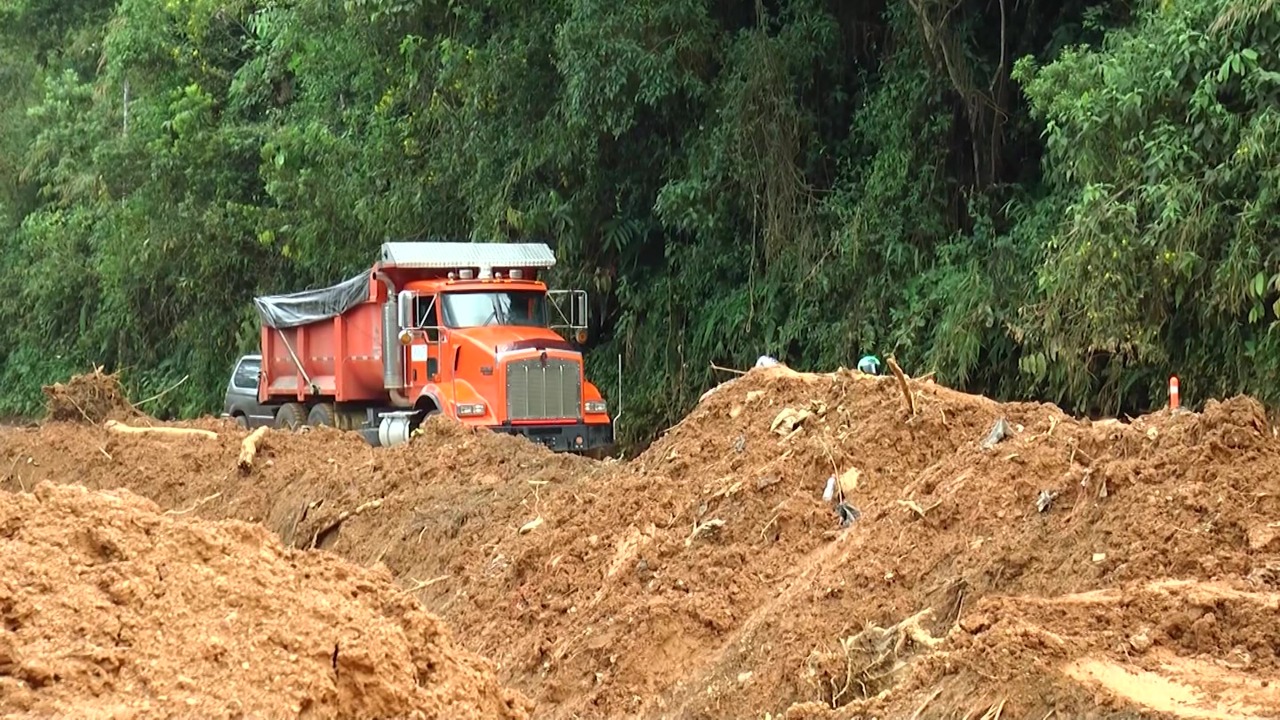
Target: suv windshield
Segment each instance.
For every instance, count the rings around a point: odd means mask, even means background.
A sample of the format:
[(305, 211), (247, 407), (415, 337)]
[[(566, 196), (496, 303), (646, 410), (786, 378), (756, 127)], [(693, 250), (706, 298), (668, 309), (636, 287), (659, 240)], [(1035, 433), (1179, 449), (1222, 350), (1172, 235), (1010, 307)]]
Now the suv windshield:
[(474, 292), (452, 292), (443, 295), (444, 322), (450, 327), (459, 328), (495, 325), (547, 327), (547, 319), (545, 294), (537, 291), (478, 291)]

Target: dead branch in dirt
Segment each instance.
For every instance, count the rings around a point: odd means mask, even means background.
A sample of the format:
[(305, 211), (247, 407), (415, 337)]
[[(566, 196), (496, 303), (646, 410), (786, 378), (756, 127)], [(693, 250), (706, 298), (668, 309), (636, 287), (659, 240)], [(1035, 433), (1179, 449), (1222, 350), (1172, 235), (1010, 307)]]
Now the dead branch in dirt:
[(838, 467), (831, 450), (826, 440), (826, 431), (824, 428), (824, 436), (818, 438), (824, 452), (832, 468), (833, 475), (838, 476), (841, 474)]
[(335, 520), (314, 534), (310, 545), (311, 549), (322, 547), (327, 539), (346, 521), (367, 511), (382, 507), (384, 499), (380, 498), (362, 504), (351, 510), (341, 512)]
[(95, 422), (92, 419), (75, 399), (70, 397), (63, 398), (74, 407), (87, 422), (91, 423)]
[(1090, 467), (1095, 464), (1095, 460), (1082, 450), (1081, 451), (1074, 437), (1069, 442), (1071, 449), (1068, 461), (1069, 466), (1074, 463), (1078, 454), (1084, 461), (1083, 465)]
[[(832, 685), (832, 699), (834, 707), (850, 691), (856, 682), (861, 689), (864, 697), (868, 696), (867, 684), (876, 682), (900, 670), (903, 665), (900, 659), (909, 640), (924, 649), (934, 649), (944, 642), (944, 637), (933, 637), (921, 624), (924, 620), (933, 616), (935, 610), (928, 608), (888, 628), (871, 625), (857, 634), (840, 640), (841, 649), (844, 654), (845, 673), (844, 687), (838, 690)], [(860, 663), (855, 661), (856, 656), (865, 659)]]
[(714, 370), (731, 373), (737, 375), (746, 375), (750, 371), (747, 371), (731, 368), (716, 365), (715, 363), (710, 363), (710, 367)]
[(152, 396), (133, 404), (133, 406), (136, 410), (140, 406), (158, 399), (185, 383), (189, 379), (189, 375), (187, 375), (173, 385)]
[(189, 514), (204, 505), (222, 496), (222, 491), (220, 491), (198, 501), (189, 508), (182, 510), (169, 510), (163, 514), (172, 516)]
[(238, 461), (238, 467), (243, 473), (247, 473), (251, 470), (258, 448), (259, 444), (265, 435), (267, 430), (266, 425), (258, 428), (248, 435), (242, 442), (242, 447)]
[(685, 542), (686, 547), (691, 546), (694, 540), (701, 536), (706, 535), (724, 526), (725, 520), (714, 518), (702, 523), (695, 523), (692, 532)]
[(451, 577), (450, 575), (443, 575), (429, 580), (422, 581), (411, 578), (409, 579), (414, 581), (414, 586), (403, 589), (403, 593), (407, 594), (416, 592), (439, 583)]
[(925, 518), (928, 512), (940, 506), (942, 502), (941, 500), (936, 501), (927, 507), (923, 507), (913, 500), (900, 500), (896, 500), (897, 504), (918, 515), (921, 519)]
[(1000, 702), (990, 707), (980, 720), (999, 720), (1002, 714), (1007, 698), (999, 700)]
[(1027, 437), (1025, 442), (1029, 444), (1043, 438), (1050, 438), (1058, 425), (1059, 421), (1057, 417), (1049, 416), (1049, 427), (1046, 432), (1033, 435)]
[[(5, 477), (6, 481), (15, 477), (14, 472), (21, 457), (20, 455), (15, 457), (8, 472)], [(26, 493), (26, 487), (24, 482), (20, 475), (16, 477), (19, 483), (22, 492)]]
[(894, 356), (890, 355), (887, 359), (887, 363), (891, 371), (896, 378), (906, 401), (911, 418), (915, 417), (917, 413), (915, 401), (907, 381), (907, 377), (898, 364)]
[(776, 523), (780, 516), (780, 511), (773, 513), (773, 515), (762, 528), (760, 532), (761, 540), (767, 542), (767, 538), (766, 534), (771, 526)]
[(124, 424), (114, 420), (109, 420), (104, 423), (104, 427), (109, 431), (124, 434), (148, 434), (172, 437), (197, 437), (209, 439), (218, 439), (218, 434), (212, 431), (194, 428), (158, 427), (137, 427)]
[(941, 688), (939, 688), (934, 690), (916, 710), (911, 717), (911, 720), (919, 720), (925, 710), (942, 692)]

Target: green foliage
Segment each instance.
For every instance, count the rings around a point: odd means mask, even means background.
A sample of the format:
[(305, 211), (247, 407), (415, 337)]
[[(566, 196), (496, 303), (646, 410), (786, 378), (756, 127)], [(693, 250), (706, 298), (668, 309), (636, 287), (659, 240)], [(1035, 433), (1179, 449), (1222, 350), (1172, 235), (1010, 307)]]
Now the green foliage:
[(552, 241), (562, 262), (557, 281), (592, 291), (594, 328), (588, 371), (623, 412), (623, 436), (640, 442), (687, 410), (715, 377), (708, 364), (748, 365), (767, 352), (805, 369), (850, 366), (864, 353), (895, 354), (904, 367), (995, 396), (1042, 396), (1083, 412), (1135, 411), (1160, 403), (1167, 374), (1181, 374), (1189, 399), (1247, 390), (1276, 401), (1280, 259), (1273, 243), (1280, 122), (1280, 9), (1272, 2), (1024, 3), (935, 0), (863, 4), (821, 0), (730, 3), (707, 0), (568, 0), (405, 3), (397, 0), (190, 0), (57, 3), (17, 0), (0, 13), (0, 379), (0, 413), (35, 411), (41, 385), (96, 363), (122, 370), (136, 393), (149, 395), (190, 377), (151, 411), (187, 415), (215, 408), (233, 357), (257, 344), (251, 297), (333, 282), (367, 263), (377, 243), (396, 237), (535, 238)]
[(1070, 400), (1093, 391), (1104, 407), (1120, 405), (1129, 391), (1158, 396), (1167, 373), (1179, 372), (1200, 397), (1249, 389), (1272, 401), (1279, 399), (1273, 385), (1280, 359), (1256, 350), (1275, 347), (1275, 324), (1280, 306), (1280, 254), (1274, 242), (1278, 180), (1275, 138), (1280, 122), (1276, 103), (1280, 89), (1280, 7), (1244, 13), (1214, 1), (1151, 6), (1130, 28), (1110, 33), (1102, 49), (1072, 48), (1044, 69), (1027, 59), (1018, 67), (1036, 119), (1046, 123), (1046, 180), (1066, 206), (1059, 225), (1046, 243), (1037, 275), (1038, 302), (1030, 310), (1026, 342), (1032, 375)]

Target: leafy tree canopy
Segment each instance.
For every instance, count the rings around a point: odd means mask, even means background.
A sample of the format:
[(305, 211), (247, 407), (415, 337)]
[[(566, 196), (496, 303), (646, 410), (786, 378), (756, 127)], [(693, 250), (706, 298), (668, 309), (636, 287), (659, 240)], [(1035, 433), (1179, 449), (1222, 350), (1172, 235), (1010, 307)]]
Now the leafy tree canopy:
[[(1280, 173), (1280, 6), (1268, 0), (1018, 3), (1007, 0), (909, 0), (899, 3), (822, 0), (524, 0), (164, 0), (12, 0), (0, 14), (0, 399), (0, 412), (36, 412), (40, 385), (97, 363), (124, 371), (138, 393), (148, 395), (190, 377), (150, 410), (187, 415), (214, 409), (234, 357), (257, 344), (252, 296), (332, 283), (368, 263), (377, 244), (389, 238), (546, 239), (558, 249), (561, 282), (593, 292), (593, 330), (588, 372), (625, 411), (622, 434), (640, 442), (685, 411), (714, 378), (709, 363), (744, 366), (766, 352), (804, 369), (852, 366), (863, 353), (895, 354), (904, 366), (962, 387), (1003, 397), (1044, 397), (1079, 412), (1133, 412), (1164, 403), (1164, 379), (1179, 373), (1190, 400), (1245, 391), (1278, 401), (1280, 252), (1273, 238)], [(618, 399), (617, 356), (625, 359)]]

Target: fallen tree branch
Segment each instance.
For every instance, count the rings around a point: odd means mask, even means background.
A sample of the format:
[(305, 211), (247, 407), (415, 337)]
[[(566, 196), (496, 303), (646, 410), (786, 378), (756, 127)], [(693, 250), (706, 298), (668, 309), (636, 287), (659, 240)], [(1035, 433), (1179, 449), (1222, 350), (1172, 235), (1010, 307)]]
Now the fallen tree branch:
[(914, 513), (921, 518), (925, 518), (927, 513), (941, 505), (941, 500), (935, 502), (927, 507), (922, 506), (913, 500), (906, 500), (898, 499), (897, 504)]
[(710, 363), (710, 367), (715, 370), (726, 372), (738, 375), (745, 375), (750, 371), (747, 371), (731, 368), (719, 366), (714, 363)]
[(103, 425), (107, 430), (121, 434), (149, 434), (173, 437), (198, 437), (210, 439), (218, 439), (217, 433), (212, 431), (194, 428), (160, 427), (136, 427), (127, 425), (114, 420), (109, 420)]
[(382, 507), (383, 499), (379, 498), (362, 504), (351, 510), (340, 513), (334, 521), (314, 534), (310, 547), (315, 548), (327, 547), (326, 540), (346, 521), (366, 511)]
[(267, 431), (266, 425), (258, 428), (248, 435), (242, 442), (242, 447), (238, 461), (238, 467), (244, 473), (248, 473), (251, 469), (260, 443)]
[(907, 406), (910, 413), (910, 417), (914, 418), (917, 414), (915, 401), (908, 384), (906, 376), (896, 361), (895, 357), (891, 355), (887, 358), (887, 363), (891, 371), (897, 379), (899, 386), (906, 400)]
[(910, 720), (919, 720), (922, 714), (932, 701), (936, 699), (942, 692), (941, 687), (929, 695), (926, 699), (912, 715)]
[(190, 507), (184, 510), (170, 510), (165, 512), (166, 515), (182, 515), (190, 513), (202, 506), (216, 499), (222, 495), (221, 490), (197, 502)]
[(414, 584), (410, 587), (404, 588), (402, 592), (406, 594), (413, 593), (434, 585), (450, 578), (450, 575), (443, 575), (424, 581), (411, 578), (409, 580), (414, 580)]
[(185, 383), (189, 378), (189, 374), (173, 385), (152, 396), (145, 399), (137, 403), (131, 403), (136, 410), (140, 406), (149, 402), (156, 400)]

